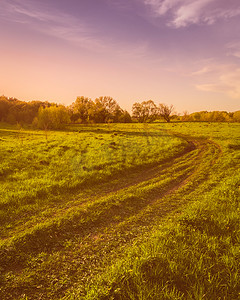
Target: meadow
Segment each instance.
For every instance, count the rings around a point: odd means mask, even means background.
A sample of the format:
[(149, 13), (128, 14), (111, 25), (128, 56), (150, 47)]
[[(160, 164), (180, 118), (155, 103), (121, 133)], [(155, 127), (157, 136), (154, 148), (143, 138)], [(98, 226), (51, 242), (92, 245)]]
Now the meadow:
[(0, 124), (0, 226), (0, 299), (170, 299), (240, 299), (239, 270), (240, 257), (239, 222), (240, 176), (240, 123), (189, 123), (180, 123), (73, 125), (62, 131), (42, 131)]

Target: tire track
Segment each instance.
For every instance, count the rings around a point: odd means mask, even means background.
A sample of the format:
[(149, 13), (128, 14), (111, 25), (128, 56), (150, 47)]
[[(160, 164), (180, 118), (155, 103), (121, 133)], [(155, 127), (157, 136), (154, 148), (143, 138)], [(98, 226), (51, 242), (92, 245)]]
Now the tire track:
[[(142, 203), (138, 203), (136, 199), (124, 202), (119, 206), (113, 205), (107, 208), (104, 214), (98, 219), (83, 228), (74, 229), (75, 223), (78, 219), (68, 225), (69, 234), (54, 236), (62, 239), (61, 243), (56, 247), (50, 244), (49, 254), (51, 258), (58, 252), (59, 261), (62, 266), (68, 266), (68, 269), (64, 271), (64, 275), (58, 275), (59, 270), (57, 266), (50, 269), (48, 276), (55, 276), (59, 280), (66, 275), (72, 279), (63, 287), (54, 289), (51, 298), (48, 297), (50, 288), (46, 282), (37, 290), (31, 285), (27, 287), (20, 286), (6, 289), (2, 288), (0, 294), (3, 299), (17, 299), (23, 292), (27, 295), (29, 299), (59, 299), (72, 285), (77, 283), (83, 290), (84, 296), (84, 286), (94, 280), (94, 276), (102, 272), (106, 264), (110, 264), (115, 259), (121, 257), (125, 251), (122, 251), (134, 242), (139, 241), (146, 237), (156, 224), (161, 224), (165, 217), (180, 209), (186, 202), (177, 200), (175, 196), (182, 188), (186, 188), (188, 184), (198, 178), (198, 174), (202, 171), (203, 162), (207, 162), (207, 167), (204, 171), (206, 175), (219, 158), (221, 154), (221, 149), (214, 143), (210, 141), (190, 138), (181, 136), (187, 140), (189, 144), (188, 150), (171, 160), (166, 162), (162, 165), (153, 167), (146, 170), (144, 174), (140, 172), (131, 176), (131, 183), (124, 183), (103, 191), (104, 197), (107, 194), (112, 197), (116, 197), (123, 192), (132, 191), (146, 188)], [(8, 266), (4, 271), (12, 270), (16, 277), (27, 276), (30, 270), (26, 268), (25, 263), (20, 263), (19, 268), (13, 268)], [(39, 266), (34, 275), (37, 278), (41, 278), (43, 270), (48, 262)], [(166, 175), (173, 178), (165, 185), (161, 185), (161, 178)], [(65, 241), (71, 240), (72, 248), (65, 247)], [(47, 250), (39, 248), (35, 255)], [(189, 186), (188, 192), (195, 189), (196, 186)], [(147, 189), (152, 184), (153, 188)], [(12, 255), (10, 250), (7, 255)], [(198, 184), (202, 183), (198, 179)], [(59, 230), (63, 230), (60, 225)], [(51, 232), (45, 232), (49, 235)]]
[[(141, 237), (138, 241), (139, 243), (146, 238), (153, 228), (162, 223), (164, 218), (177, 210), (187, 203), (184, 201), (180, 202), (176, 202), (174, 196), (181, 188), (186, 187), (189, 182), (198, 176), (198, 169), (201, 168), (201, 163), (206, 153), (213, 150), (215, 155), (212, 155), (209, 161), (209, 167), (215, 164), (221, 155), (221, 150), (216, 144), (206, 140), (204, 141), (192, 140), (196, 149), (200, 150), (195, 160), (200, 164), (187, 176), (180, 182), (172, 187), (160, 197), (156, 195), (149, 202), (147, 207), (138, 214), (126, 219), (112, 227), (108, 228), (105, 232), (92, 232), (86, 239), (82, 247), (83, 255), (87, 255), (91, 252), (90, 257), (95, 257), (94, 264), (98, 271), (100, 268), (103, 272), (105, 264), (111, 264), (112, 260), (117, 256), (119, 258), (119, 252), (123, 252), (122, 258), (124, 256), (124, 245), (130, 246), (129, 245), (137, 240), (140, 234)], [(80, 275), (85, 279), (79, 281), (79, 285), (84, 287), (87, 281), (89, 285), (94, 281), (91, 272), (86, 271), (91, 263), (91, 261), (86, 260), (84, 275)], [(89, 251), (89, 247), (93, 247), (98, 254)], [(104, 253), (107, 253), (107, 260), (103, 260)], [(195, 189), (195, 187), (190, 187), (188, 192)], [(83, 287), (82, 299), (84, 299), (84, 289)], [(98, 260), (100, 256), (102, 260)], [(95, 264), (97, 260), (99, 264)]]

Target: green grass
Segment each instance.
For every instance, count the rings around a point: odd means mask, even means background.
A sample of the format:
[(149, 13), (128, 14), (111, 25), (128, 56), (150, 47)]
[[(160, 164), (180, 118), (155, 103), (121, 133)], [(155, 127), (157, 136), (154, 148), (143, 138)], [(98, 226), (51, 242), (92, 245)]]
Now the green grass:
[[(160, 227), (155, 227), (147, 241), (140, 244), (129, 250), (127, 258), (119, 261), (96, 283), (90, 286), (84, 299), (226, 299), (240, 299), (240, 291), (239, 275), (240, 263), (240, 230), (239, 226), (240, 178), (239, 171), (240, 154), (238, 146), (240, 142), (240, 126), (236, 124), (218, 124), (217, 129), (215, 124), (172, 124), (164, 127), (179, 133), (189, 133), (190, 129), (194, 136), (209, 138), (220, 145), (222, 153), (210, 170), (205, 169), (206, 180), (195, 186), (194, 190), (179, 190), (177, 194), (191, 204), (185, 209), (183, 213), (172, 221), (164, 224)], [(72, 292), (67, 299), (75, 299), (82, 294), (75, 292), (76, 298)]]
[(73, 126), (64, 131), (46, 132), (2, 126), (0, 132), (0, 181), (0, 221), (1, 225), (0, 242), (0, 299), (197, 299), (238, 299), (240, 295), (239, 274), (240, 250), (239, 236), (240, 164), (240, 124), (178, 123), (166, 124), (118, 124), (86, 126)]
[(66, 195), (77, 193), (101, 182), (112, 180), (113, 176), (119, 176), (119, 172), (125, 172), (140, 166), (153, 164), (171, 158), (177, 153), (183, 151), (186, 143), (178, 138), (172, 139), (164, 131), (158, 132), (151, 132), (133, 125), (119, 127), (111, 126), (86, 127), (78, 126), (63, 132), (46, 132), (25, 130), (1, 129), (1, 141), (0, 158), (2, 162), (0, 168), (0, 178), (1, 182), (0, 191), (1, 198), (0, 203), (0, 224), (12, 226), (15, 221), (23, 222), (42, 211), (66, 201)]

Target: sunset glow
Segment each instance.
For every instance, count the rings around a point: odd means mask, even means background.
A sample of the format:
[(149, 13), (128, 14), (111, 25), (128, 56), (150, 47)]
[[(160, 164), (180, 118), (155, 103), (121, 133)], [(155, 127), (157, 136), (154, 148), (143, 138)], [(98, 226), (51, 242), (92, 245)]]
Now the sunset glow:
[(157, 103), (161, 102), (173, 105), (178, 113), (185, 111), (218, 110), (235, 111), (240, 109), (240, 0), (85, 0), (1, 0), (0, 17), (0, 26), (1, 44), (0, 51), (1, 73), (0, 95), (17, 98), (21, 100), (40, 100), (61, 103), (69, 106), (80, 95), (93, 98), (108, 95), (117, 100), (121, 107), (130, 111), (133, 103), (151, 99)]

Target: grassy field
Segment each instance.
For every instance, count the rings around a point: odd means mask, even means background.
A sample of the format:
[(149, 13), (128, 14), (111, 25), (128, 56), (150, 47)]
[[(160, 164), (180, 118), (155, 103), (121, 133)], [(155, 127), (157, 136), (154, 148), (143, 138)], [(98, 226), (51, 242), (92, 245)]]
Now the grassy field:
[(75, 125), (64, 131), (40, 131), (11, 127), (1, 124), (0, 131), (0, 223), (1, 227), (0, 238), (0, 299), (168, 299), (240, 299), (239, 269), (240, 257), (239, 222), (240, 179), (240, 124), (216, 123), (158, 123), (153, 124), (111, 124), (85, 126)]

